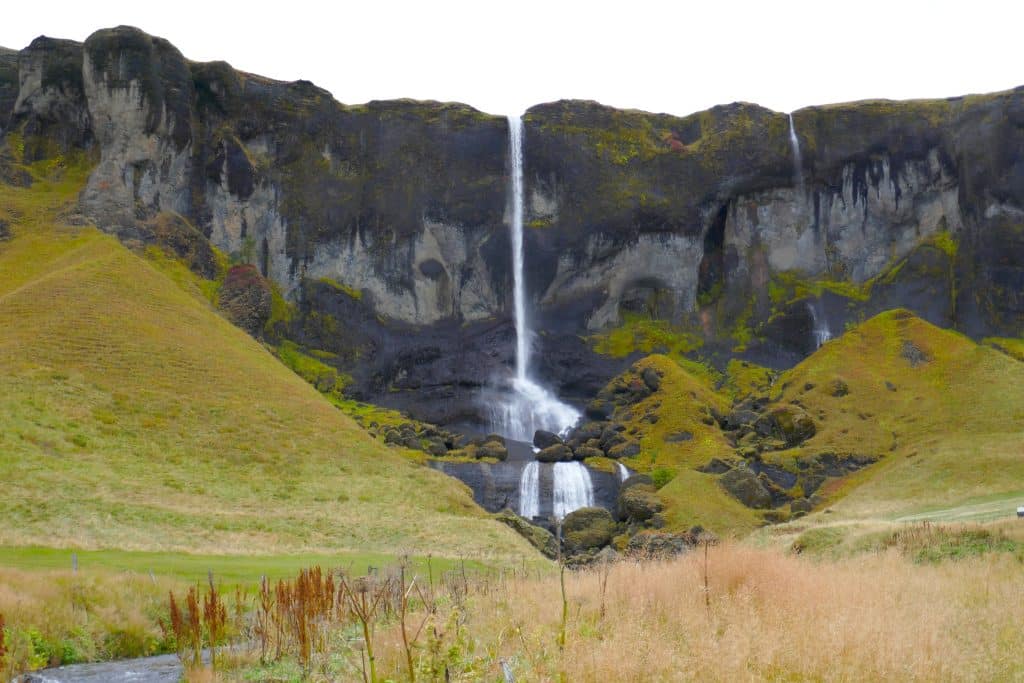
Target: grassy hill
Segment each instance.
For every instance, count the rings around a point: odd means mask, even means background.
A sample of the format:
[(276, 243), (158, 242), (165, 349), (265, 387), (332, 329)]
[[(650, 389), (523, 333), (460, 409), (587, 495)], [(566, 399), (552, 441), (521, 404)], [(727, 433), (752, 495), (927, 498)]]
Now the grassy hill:
[(408, 460), (374, 440), (246, 334), (219, 317), (185, 270), (164, 259), (146, 259), (93, 227), (78, 225), (70, 213), (87, 169), (57, 161), (31, 166), (31, 188), (0, 184), (0, 218), (9, 234), (0, 244), (0, 496), (5, 501), (0, 545), (240, 554), (371, 552), (507, 557), (536, 554), (512, 531), (489, 520), (460, 483)]
[[(833, 492), (832, 514), (852, 518), (896, 518), (944, 508), (954, 508), (992, 497), (1013, 497), (1024, 492), (1024, 363), (954, 332), (940, 329), (901, 310), (880, 314), (827, 345), (780, 378), (776, 397), (783, 401), (802, 401), (817, 418), (819, 430), (804, 448), (885, 454), (880, 462), (855, 475)], [(828, 385), (838, 379), (848, 385), (848, 395), (832, 396)]]
[[(848, 476), (829, 479), (819, 491), (818, 509), (798, 525), (869, 520), (957, 520), (986, 519), (1010, 514), (1024, 498), (1024, 363), (988, 345), (979, 345), (963, 335), (936, 327), (902, 310), (880, 314), (831, 341), (795, 367), (768, 382), (758, 368), (733, 362), (726, 374), (717, 377), (669, 355), (652, 355), (636, 363), (619, 384), (651, 368), (661, 376), (661, 388), (636, 404), (618, 409), (614, 418), (639, 440), (642, 452), (626, 463), (667, 483), (658, 491), (666, 506), (665, 518), (670, 527), (684, 529), (695, 523), (723, 532), (743, 534), (764, 523), (762, 512), (741, 505), (721, 488), (715, 476), (697, 470), (713, 458), (734, 459), (737, 452), (710, 415), (728, 413), (734, 402), (749, 394), (763, 396), (769, 407), (798, 404), (815, 420), (816, 435), (794, 447), (760, 453), (761, 462), (799, 475), (801, 460), (828, 453), (877, 459), (876, 463)], [(671, 438), (681, 433), (690, 435), (682, 440)]]

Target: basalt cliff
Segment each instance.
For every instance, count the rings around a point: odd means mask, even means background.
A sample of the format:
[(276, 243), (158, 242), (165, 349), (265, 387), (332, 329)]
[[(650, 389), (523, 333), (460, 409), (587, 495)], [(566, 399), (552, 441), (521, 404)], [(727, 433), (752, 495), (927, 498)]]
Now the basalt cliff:
[[(538, 105), (525, 112), (526, 286), (537, 339), (534, 344), (538, 374), (568, 401), (587, 402), (642, 349), (613, 341), (627, 337), (658, 351), (658, 341), (617, 332), (654, 321), (692, 356), (719, 366), (737, 357), (775, 368), (789, 367), (814, 350), (816, 324), (836, 330), (887, 309), (905, 307), (930, 322), (979, 338), (1024, 334), (1024, 88), (1000, 93), (925, 101), (871, 101), (806, 108), (789, 115), (741, 102), (681, 117), (619, 110), (580, 100)], [(83, 159), (93, 167), (79, 202), (81, 217), (131, 243), (168, 246), (205, 277), (214, 278), (221, 253), (235, 265), (221, 294), (227, 310), (254, 334), (277, 344), (287, 340), (337, 369), (350, 396), (404, 410), (419, 419), (442, 424), (482, 422), (480, 392), (509, 369), (514, 353), (508, 185), (508, 122), (465, 105), (405, 100), (346, 106), (310, 82), (283, 83), (235, 70), (224, 62), (190, 62), (169, 42), (127, 27), (97, 31), (83, 43), (41, 37), (19, 52), (0, 49), (0, 131), (23, 161)], [(5, 182), (28, 181), (0, 162)]]

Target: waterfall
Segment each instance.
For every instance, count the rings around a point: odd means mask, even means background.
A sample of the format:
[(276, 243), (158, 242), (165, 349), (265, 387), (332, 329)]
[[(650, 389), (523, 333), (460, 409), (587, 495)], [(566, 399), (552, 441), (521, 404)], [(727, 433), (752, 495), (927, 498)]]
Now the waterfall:
[(799, 141), (796, 133), (794, 119), (792, 113), (788, 114), (789, 124), (789, 138), (793, 156), (794, 172), (794, 181), (798, 189), (802, 192), (804, 184), (802, 169), (802, 158)]
[(519, 515), (528, 520), (540, 515), (540, 500), (539, 462), (534, 460), (528, 463), (522, 472), (519, 485)]
[(563, 519), (569, 512), (584, 507), (592, 507), (594, 503), (594, 494), (592, 481), (589, 472), (585, 466), (578, 462), (556, 462), (553, 467), (553, 513), (556, 518)]
[(510, 194), (511, 202), (511, 238), (512, 246), (514, 317), (516, 333), (516, 371), (511, 383), (511, 390), (490, 403), (489, 411), (493, 430), (513, 440), (531, 442), (536, 430), (540, 429), (563, 434), (578, 421), (580, 414), (576, 409), (560, 401), (532, 377), (530, 371), (530, 344), (532, 337), (527, 314), (524, 269), (523, 226), (524, 205), (523, 156), (523, 124), (520, 117), (509, 117)]
[(625, 481), (630, 475), (628, 468), (621, 463), (616, 462), (616, 468), (618, 475), (620, 483)]
[(812, 324), (812, 334), (815, 344), (815, 349), (820, 348), (823, 344), (831, 339), (832, 335), (824, 315), (819, 317), (815, 304), (812, 302), (807, 302), (807, 308), (811, 316)]

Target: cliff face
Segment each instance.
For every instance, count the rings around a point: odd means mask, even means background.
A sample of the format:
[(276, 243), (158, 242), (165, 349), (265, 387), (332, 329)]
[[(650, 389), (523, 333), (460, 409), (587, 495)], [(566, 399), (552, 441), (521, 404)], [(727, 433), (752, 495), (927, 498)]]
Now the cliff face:
[[(733, 104), (679, 118), (567, 101), (533, 107), (526, 118), (527, 279), (540, 334), (542, 369), (563, 392), (582, 400), (595, 392), (623, 362), (594, 354), (586, 337), (621, 324), (629, 312), (659, 317), (699, 338), (703, 354), (716, 361), (736, 354), (781, 367), (812, 350), (810, 302), (833, 328), (897, 304), (975, 336), (1021, 334), (1024, 320), (1024, 89), (992, 95), (917, 102), (868, 102), (804, 109), (792, 116), (801, 158), (796, 164), (788, 116), (753, 105)], [(346, 107), (309, 82), (283, 83), (236, 71), (224, 63), (190, 63), (168, 42), (127, 27), (98, 31), (83, 44), (40, 37), (20, 53), (0, 50), (0, 127), (28, 161), (85, 149), (97, 162), (81, 199), (81, 210), (101, 227), (131, 239), (147, 238), (142, 226), (160, 214), (177, 213), (237, 262), (253, 263), (297, 308), (270, 331), (321, 351), (354, 379), (353, 392), (438, 422), (474, 418), (479, 389), (511, 362), (510, 250), (507, 232), (507, 122), (464, 105), (400, 101)]]

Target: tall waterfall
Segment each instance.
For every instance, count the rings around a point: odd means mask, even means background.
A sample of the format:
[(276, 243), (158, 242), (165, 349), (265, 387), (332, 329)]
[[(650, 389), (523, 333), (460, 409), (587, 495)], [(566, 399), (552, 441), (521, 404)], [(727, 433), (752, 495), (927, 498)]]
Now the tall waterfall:
[(832, 335), (827, 320), (824, 315), (819, 316), (816, 305), (812, 302), (808, 302), (807, 307), (811, 317), (812, 323), (812, 333), (815, 343), (815, 349), (820, 348), (823, 344), (831, 339)]
[(789, 124), (789, 138), (793, 156), (794, 172), (794, 181), (798, 189), (802, 192), (804, 185), (802, 166), (803, 166), (799, 140), (796, 133), (794, 119), (792, 113), (788, 114)]
[(510, 141), (509, 154), (510, 158), (511, 232), (513, 272), (513, 291), (516, 337), (516, 370), (510, 389), (490, 405), (490, 416), (493, 430), (509, 438), (530, 443), (537, 429), (563, 433), (574, 425), (581, 415), (577, 410), (559, 400), (530, 375), (530, 348), (532, 336), (527, 316), (524, 269), (523, 228), (524, 201), (523, 176), (523, 125), (521, 117), (509, 117)]
[(519, 485), (519, 515), (527, 519), (531, 519), (540, 515), (540, 499), (539, 462), (535, 460), (528, 463), (522, 472)]
[(585, 466), (578, 462), (557, 462), (553, 467), (554, 490), (553, 513), (556, 518), (563, 519), (569, 512), (584, 507), (590, 507), (594, 505), (594, 497), (593, 486), (589, 471)]

